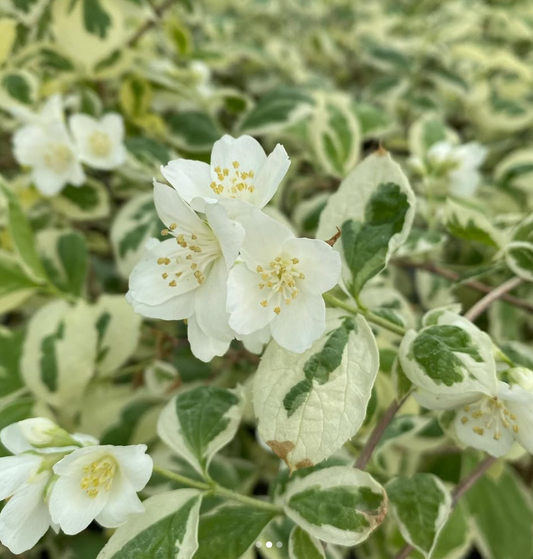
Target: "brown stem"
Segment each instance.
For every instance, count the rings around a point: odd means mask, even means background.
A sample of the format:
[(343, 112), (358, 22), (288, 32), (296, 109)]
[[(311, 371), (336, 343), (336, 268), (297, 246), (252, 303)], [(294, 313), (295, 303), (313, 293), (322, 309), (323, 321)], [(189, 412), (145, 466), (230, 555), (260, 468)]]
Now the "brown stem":
[[(496, 458), (488, 455), (484, 460), (479, 463), (466, 477), (462, 479), (452, 492), (452, 509), (460, 499), (484, 474), (496, 460)], [(407, 543), (397, 554), (394, 559), (406, 559), (413, 550), (413, 546)]]
[[(409, 268), (420, 269), (445, 278), (455, 282), (460, 281), (460, 275), (450, 270), (445, 269), (430, 263), (421, 263), (403, 260), (394, 260), (393, 263), (401, 267)], [(501, 299), (512, 305), (522, 309), (533, 314), (533, 303), (519, 298), (507, 293), (501, 295)], [(493, 291), (493, 287), (477, 280), (472, 280), (461, 283), (463, 286), (487, 294)]]
[(365, 468), (371, 457), (384, 432), (409, 395), (409, 393), (400, 400), (394, 400), (390, 405), (374, 428), (369, 438), (358, 457), (355, 467), (362, 470)]
[(495, 288), (483, 297), (464, 314), (465, 318), (473, 322), (495, 301), (502, 297), (507, 293), (521, 284), (524, 280), (519, 277), (512, 277), (512, 278), (503, 283), (498, 287)]
[(158, 6), (153, 8), (154, 14), (156, 17), (153, 19), (147, 20), (132, 36), (127, 42), (127, 46), (131, 47), (135, 46), (137, 42), (141, 39), (144, 34), (155, 26), (158, 20), (161, 18), (165, 11), (179, 0), (167, 0)]

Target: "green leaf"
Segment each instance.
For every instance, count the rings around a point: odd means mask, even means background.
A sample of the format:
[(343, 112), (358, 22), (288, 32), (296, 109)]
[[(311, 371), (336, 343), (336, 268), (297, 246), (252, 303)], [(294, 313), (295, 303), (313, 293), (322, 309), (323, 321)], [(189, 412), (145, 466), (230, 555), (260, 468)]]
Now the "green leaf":
[[(0, 406), (0, 431), (5, 427), (9, 425), (29, 418), (35, 415), (34, 408), (35, 403), (33, 397), (26, 396)], [(0, 456), (5, 456), (11, 454), (0, 442)]]
[(0, 250), (0, 297), (6, 296), (21, 291), (28, 290), (32, 290), (38, 287), (39, 284), (29, 277), (28, 276), (26, 271), (21, 265), (19, 261), (10, 254)]
[(302, 528), (315, 537), (327, 542), (348, 546), (355, 545), (365, 540), (376, 527), (383, 521), (387, 508), (387, 498), (383, 487), (368, 474), (350, 467), (338, 466), (321, 470), (293, 482), (284, 498), (284, 508), (287, 515)]
[(295, 526), (290, 535), (289, 544), (289, 559), (325, 559), (324, 550), (320, 541), (315, 538), (298, 526)]
[(244, 134), (259, 135), (267, 132), (278, 131), (291, 125), (302, 119), (311, 112), (314, 101), (305, 91), (290, 87), (283, 87), (269, 92), (261, 98), (251, 111), (246, 114), (240, 125), (240, 132)]
[[(522, 559), (533, 556), (533, 508), (531, 502), (530, 491), (510, 468), (506, 467), (498, 479), (493, 479), (490, 475), (485, 475), (474, 484), (464, 497), (469, 513), (469, 518), (475, 528), (475, 540), (487, 559)], [(463, 454), (465, 466), (464, 476), (466, 472), (471, 470), (475, 463), (468, 455)]]
[(41, 251), (43, 263), (50, 281), (61, 291), (80, 297), (84, 289), (88, 262), (88, 253), (84, 236), (75, 231), (53, 230), (43, 230), (38, 234), (37, 241)]
[(60, 212), (71, 220), (78, 221), (84, 221), (100, 219), (108, 216), (110, 211), (110, 201), (108, 192), (104, 184), (93, 179), (91, 179), (80, 187), (75, 187), (68, 184), (59, 195), (51, 199), (51, 204)]
[(150, 138), (138, 136), (126, 138), (125, 143), (127, 148), (135, 157), (149, 166), (156, 164), (167, 164), (172, 158), (166, 146)]
[(390, 510), (400, 528), (402, 535), (409, 543), (422, 552), (427, 559), (431, 557), (439, 535), (446, 522), (451, 511), (452, 497), (439, 478), (432, 474), (418, 473), (408, 477), (397, 477), (385, 485), (391, 506)]
[(171, 138), (174, 140), (178, 147), (194, 152), (209, 151), (215, 142), (220, 138), (221, 134), (216, 124), (213, 120), (210, 115), (197, 111), (184, 111), (170, 114), (166, 118), (172, 134)]
[(19, 367), (23, 337), (23, 331), (14, 332), (0, 330), (0, 400), (4, 397), (23, 387), (23, 384), (20, 373), (20, 365)]
[(11, 73), (9, 74), (5, 74), (2, 79), (2, 85), (7, 91), (12, 98), (16, 99), (22, 103), (29, 105), (33, 102), (32, 95), (32, 89), (30, 83), (21, 74)]
[(85, 27), (89, 33), (96, 35), (102, 39), (106, 38), (108, 30), (112, 24), (112, 21), (109, 15), (103, 8), (99, 0), (83, 0), (83, 18)]
[(144, 501), (145, 513), (131, 516), (128, 522), (117, 529), (103, 549), (98, 555), (97, 559), (192, 559), (198, 547), (197, 533), (198, 529), (199, 511), (202, 497), (199, 491), (191, 489), (181, 489), (176, 491), (168, 492), (154, 496)]
[(297, 354), (284, 349), (274, 342), (270, 343), (263, 356), (254, 380), (253, 396), (254, 409), (259, 421), (258, 429), (261, 437), (280, 458), (284, 460), (292, 471), (318, 464), (330, 456), (357, 433), (363, 423), (379, 366), (378, 350), (371, 329), (362, 317), (349, 318), (341, 311), (328, 309), (326, 317), (326, 332), (305, 353)]
[(385, 150), (380, 149), (362, 162), (344, 179), (336, 193), (331, 195), (325, 208), (321, 214), (316, 238), (330, 239), (338, 230), (342, 229), (341, 239), (334, 245), (343, 255), (343, 282), (350, 287), (354, 294), (358, 294), (368, 280), (385, 268), (390, 257), (407, 239), (414, 215), (415, 198), (408, 181), (399, 167)]
[(369, 279), (373, 277), (385, 268), (389, 252), (389, 244), (393, 236), (398, 235), (403, 229), (410, 206), (406, 194), (401, 191), (399, 185), (392, 183), (381, 183), (368, 201), (365, 209), (364, 222), (359, 222), (352, 220), (344, 222), (341, 229), (341, 239), (345, 260), (352, 273), (352, 282), (351, 287), (354, 294), (358, 294)]
[(184, 458), (201, 473), (207, 471), (210, 461), (215, 454), (233, 438), (240, 422), (244, 402), (241, 389), (231, 390), (213, 386), (202, 386), (182, 393), (172, 400), (165, 408), (161, 414), (158, 424), (158, 434), (166, 444)]
[(44, 269), (37, 252), (33, 232), (24, 212), (14, 192), (13, 192), (2, 183), (0, 181), (0, 189), (7, 200), (8, 204), (8, 224), (10, 235), (23, 263), (25, 264), (31, 274), (38, 280), (44, 280), (45, 276)]
[(450, 199), (446, 201), (445, 216), (445, 223), (448, 230), (455, 237), (465, 240), (477, 242), (493, 248), (499, 248), (502, 244), (502, 234), (494, 227), (489, 219), (482, 213), (470, 207)]
[(505, 246), (505, 254), (507, 264), (516, 275), (528, 281), (533, 281), (533, 217), (529, 216), (517, 225), (512, 234), (511, 242)]
[(272, 519), (276, 516), (276, 512), (263, 511), (254, 507), (239, 505), (227, 505), (218, 508), (212, 513), (201, 516), (198, 536), (199, 548), (193, 559), (239, 559), (255, 543), (262, 531)]

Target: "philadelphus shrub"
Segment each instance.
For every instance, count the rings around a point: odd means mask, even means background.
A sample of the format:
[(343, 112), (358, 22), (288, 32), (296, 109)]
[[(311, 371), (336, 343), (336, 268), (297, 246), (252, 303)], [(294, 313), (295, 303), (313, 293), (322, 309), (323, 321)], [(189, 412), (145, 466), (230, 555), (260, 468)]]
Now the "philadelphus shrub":
[(154, 2), (123, 0), (0, 0), (0, 559), (429, 559), (530, 559), (533, 555), (533, 198), (532, 7), (528, 2), (353, 0)]

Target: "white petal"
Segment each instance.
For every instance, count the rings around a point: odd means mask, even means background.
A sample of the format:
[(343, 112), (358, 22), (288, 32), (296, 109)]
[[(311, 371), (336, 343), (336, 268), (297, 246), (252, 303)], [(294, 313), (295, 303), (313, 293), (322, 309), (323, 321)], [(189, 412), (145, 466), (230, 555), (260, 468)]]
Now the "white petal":
[(121, 115), (117, 113), (106, 113), (102, 118), (100, 122), (103, 129), (105, 129), (110, 135), (112, 139), (115, 144), (122, 143), (124, 136), (124, 121)]
[(52, 519), (67, 535), (74, 535), (84, 530), (100, 513), (103, 509), (108, 499), (108, 493), (104, 490), (99, 491), (95, 497), (89, 497), (86, 492), (81, 486), (82, 475), (80, 471), (80, 475), (60, 475), (53, 485), (49, 501), (49, 508)]
[(474, 404), (469, 406), (469, 410), (467, 413), (462, 409), (458, 409), (454, 424), (457, 436), (465, 445), (484, 451), (493, 456), (497, 457), (505, 455), (509, 450), (513, 442), (513, 437), (509, 429), (502, 428), (499, 415), (491, 416), (485, 413), (479, 417), (473, 417), (472, 414), (479, 410), (479, 405)]
[(228, 287), (227, 310), (230, 314), (229, 324), (238, 334), (247, 335), (262, 329), (273, 320), (275, 315), (273, 311), (274, 305), (262, 306), (261, 301), (265, 300), (265, 295), (258, 285), (258, 274), (247, 269), (246, 264), (240, 263), (235, 266), (229, 273), (227, 288)]
[(339, 281), (341, 270), (341, 261), (340, 254), (324, 241), (313, 239), (288, 239), (283, 245), (283, 251), (290, 258), (294, 257), (299, 258), (298, 269), (305, 274), (305, 283), (314, 290), (323, 293), (335, 287)]
[(224, 135), (221, 139), (214, 143), (211, 155), (211, 180), (217, 180), (217, 174), (213, 171), (216, 167), (232, 169), (235, 161), (239, 163), (241, 169), (247, 172), (251, 169), (256, 175), (267, 160), (266, 155), (259, 142), (250, 136), (245, 135), (235, 139), (228, 135)]
[(486, 147), (476, 142), (470, 142), (456, 148), (455, 153), (456, 157), (462, 161), (462, 166), (473, 168), (477, 168), (481, 166), (487, 155), (488, 151)]
[(28, 455), (0, 457), (0, 500), (6, 499), (12, 495), (25, 484), (37, 471), (42, 461), (42, 457), (34, 455), (26, 454)]
[(20, 554), (34, 547), (50, 526), (51, 518), (44, 500), (45, 487), (49, 479), (49, 475), (43, 474), (35, 482), (27, 485), (11, 498), (0, 513), (0, 541), (15, 554)]
[(260, 169), (255, 180), (255, 199), (254, 204), (259, 208), (263, 208), (272, 198), (276, 192), (278, 187), (288, 170), (291, 163), (285, 150), (281, 144), (277, 144), (277, 146), (269, 156), (264, 164)]
[(282, 224), (268, 216), (259, 210), (254, 209), (248, 213), (238, 217), (239, 221), (243, 226), (245, 231), (245, 236), (241, 251), (241, 256), (251, 270), (255, 270), (258, 265), (265, 265), (281, 254), (283, 244), (289, 239), (295, 238), (292, 232)]
[(448, 142), (444, 141), (440, 141), (432, 145), (428, 151), (427, 154), (428, 159), (438, 163), (444, 162), (453, 155), (454, 151), (454, 146)]
[(118, 483), (114, 483), (109, 495), (108, 500), (104, 508), (96, 518), (96, 521), (103, 526), (109, 528), (115, 528), (125, 523), (131, 515), (144, 512), (144, 507), (136, 493), (127, 480), (123, 479)]
[(162, 222), (168, 227), (172, 224), (177, 223), (179, 227), (192, 232), (209, 234), (209, 229), (205, 224), (187, 204), (183, 200), (177, 192), (171, 188), (154, 180), (154, 201), (157, 212)]
[(78, 449), (67, 455), (54, 465), (53, 469), (54, 473), (62, 476), (77, 475), (82, 471), (84, 466), (103, 457), (110, 446), (106, 445), (97, 445)]
[(221, 356), (225, 354), (229, 348), (230, 342), (222, 342), (208, 336), (202, 331), (198, 324), (194, 315), (188, 319), (188, 337), (193, 355), (204, 362), (209, 362), (216, 356)]
[(235, 263), (244, 239), (245, 233), (243, 226), (235, 221), (228, 218), (226, 210), (221, 204), (217, 203), (206, 204), (205, 211), (208, 222), (219, 242), (228, 269)]
[(167, 166), (161, 167), (161, 172), (166, 179), (176, 190), (181, 197), (185, 202), (190, 203), (195, 197), (208, 198), (214, 198), (213, 192), (209, 186), (212, 180), (209, 165), (204, 162), (183, 159), (179, 159), (168, 162)]
[(57, 194), (67, 185), (68, 181), (63, 175), (59, 175), (47, 167), (41, 166), (38, 167), (34, 167), (32, 174), (32, 178), (36, 188), (44, 195), (48, 197), (54, 196)]
[(220, 257), (214, 264), (209, 273), (205, 282), (198, 288), (195, 298), (195, 317), (199, 327), (208, 337), (214, 338), (221, 342), (229, 342), (234, 338), (234, 334), (232, 330), (229, 326), (229, 315), (226, 310), (228, 272), (224, 260)]
[(498, 397), (502, 399), (509, 412), (517, 418), (510, 421), (518, 426), (518, 431), (513, 433), (514, 437), (529, 453), (533, 453), (533, 393), (525, 389), (518, 385), (513, 385), (510, 387), (506, 384), (500, 381), (499, 384), (499, 392)]
[(28, 125), (15, 132), (13, 137), (14, 155), (19, 164), (33, 166), (41, 163), (44, 151), (48, 142), (45, 131), (42, 127), (34, 125)]
[(297, 298), (289, 305), (281, 305), (281, 313), (274, 318), (271, 324), (272, 336), (280, 346), (297, 353), (302, 353), (307, 349), (325, 332), (325, 304), (321, 294), (310, 290), (301, 290)]
[(88, 137), (99, 128), (97, 120), (86, 114), (80, 113), (71, 116), (69, 119), (69, 127), (76, 143), (83, 144)]
[(13, 454), (22, 454), (22, 453), (33, 449), (32, 445), (28, 442), (21, 429), (18, 422), (17, 423), (13, 423), (4, 428), (0, 433), (0, 442)]
[(481, 393), (452, 394), (435, 394), (423, 389), (418, 389), (413, 395), (416, 401), (422, 406), (428, 409), (437, 410), (444, 410), (451, 409), (469, 404), (479, 400)]
[(134, 490), (141, 491), (147, 484), (152, 474), (153, 466), (152, 458), (146, 454), (147, 447), (143, 444), (138, 445), (118, 446), (105, 445), (102, 448), (107, 450), (110, 454), (114, 456), (119, 464), (121, 472), (131, 485)]
[(239, 338), (242, 342), (246, 350), (252, 353), (257, 354), (261, 354), (265, 345), (270, 341), (271, 337), (270, 327), (266, 325), (266, 327), (253, 333)]
[(458, 196), (469, 197), (474, 194), (480, 181), (481, 175), (476, 169), (458, 169), (450, 172), (450, 192)]

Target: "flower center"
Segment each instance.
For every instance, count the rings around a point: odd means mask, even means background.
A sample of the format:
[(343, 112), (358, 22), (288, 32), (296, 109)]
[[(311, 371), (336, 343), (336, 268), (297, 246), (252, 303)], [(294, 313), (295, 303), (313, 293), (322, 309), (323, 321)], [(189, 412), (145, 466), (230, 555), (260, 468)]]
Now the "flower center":
[(90, 148), (93, 154), (98, 157), (103, 157), (108, 156), (111, 150), (112, 143), (107, 133), (102, 131), (95, 131), (89, 138), (89, 142)]
[(485, 429), (490, 429), (494, 426), (494, 440), (499, 440), (501, 436), (501, 429), (505, 430), (510, 429), (514, 433), (518, 433), (519, 427), (516, 421), (516, 416), (510, 412), (505, 406), (502, 401), (495, 397), (484, 397), (480, 402), (473, 405), (468, 405), (463, 408), (464, 414), (460, 421), (464, 424), (468, 423), (470, 419), (469, 416), (479, 424), (479, 420), (484, 420), (484, 428), (479, 425), (472, 427), (473, 432), (481, 436), (485, 434)]
[(232, 169), (217, 167), (214, 170), (217, 175), (218, 181), (214, 181), (209, 184), (215, 194), (227, 196), (231, 198), (236, 198), (238, 194), (247, 192), (252, 193), (255, 189), (252, 179), (254, 178), (254, 170), (244, 171), (240, 171), (240, 164), (237, 160), (232, 162)]
[(108, 493), (111, 489), (114, 477), (118, 469), (118, 466), (114, 458), (110, 456), (106, 456), (98, 460), (83, 468), (84, 477), (82, 478), (80, 486), (84, 490), (89, 497), (94, 498), (98, 495), (100, 490), (103, 489)]
[(257, 284), (261, 290), (266, 289), (268, 294), (266, 298), (260, 301), (261, 306), (267, 307), (273, 298), (275, 306), (273, 310), (276, 314), (280, 314), (281, 310), (281, 304), (290, 305), (292, 301), (298, 296), (299, 292), (296, 280), (305, 280), (305, 275), (298, 270), (297, 266), (299, 262), (298, 258), (287, 259), (279, 256), (270, 262), (268, 268), (258, 265), (256, 269), (262, 280)]
[(177, 223), (171, 223), (168, 229), (162, 230), (161, 234), (165, 236), (170, 235), (174, 236), (178, 246), (172, 257), (159, 257), (157, 261), (158, 265), (170, 267), (162, 273), (161, 277), (168, 282), (168, 287), (178, 287), (178, 283), (187, 281), (193, 277), (199, 286), (205, 281), (208, 266), (221, 255), (220, 246), (214, 235), (203, 232), (196, 233), (178, 228)]
[(51, 168), (55, 172), (59, 174), (63, 173), (68, 169), (74, 158), (70, 148), (67, 144), (61, 143), (54, 143), (49, 145), (44, 155), (44, 161), (47, 167)]

